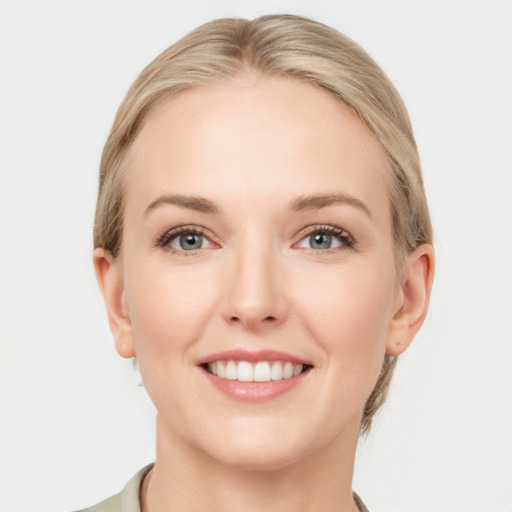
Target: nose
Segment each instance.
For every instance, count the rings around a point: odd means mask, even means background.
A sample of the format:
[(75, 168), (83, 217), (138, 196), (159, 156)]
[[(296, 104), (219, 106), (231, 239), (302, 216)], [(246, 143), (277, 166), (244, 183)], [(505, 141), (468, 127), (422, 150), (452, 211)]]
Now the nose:
[(252, 249), (236, 256), (231, 264), (229, 283), (226, 283), (223, 308), (224, 319), (231, 324), (238, 324), (250, 330), (260, 330), (275, 327), (283, 323), (288, 315), (288, 304), (285, 294), (284, 274), (279, 267), (278, 257), (272, 254), (272, 250), (256, 250)]

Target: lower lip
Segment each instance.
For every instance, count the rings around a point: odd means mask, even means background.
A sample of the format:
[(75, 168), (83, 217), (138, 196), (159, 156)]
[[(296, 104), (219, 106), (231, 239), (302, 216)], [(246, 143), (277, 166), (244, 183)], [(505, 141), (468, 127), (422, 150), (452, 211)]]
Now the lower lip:
[(220, 391), (234, 399), (247, 402), (259, 402), (271, 400), (295, 388), (302, 382), (310, 370), (302, 373), (295, 377), (275, 381), (261, 382), (244, 382), (220, 378), (208, 372), (203, 367), (201, 369), (210, 382)]

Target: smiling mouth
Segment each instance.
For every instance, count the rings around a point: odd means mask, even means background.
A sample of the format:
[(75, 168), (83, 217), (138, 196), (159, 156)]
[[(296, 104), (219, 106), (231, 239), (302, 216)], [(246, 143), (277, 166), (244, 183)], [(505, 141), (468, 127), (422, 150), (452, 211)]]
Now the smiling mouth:
[(256, 362), (225, 360), (218, 360), (218, 361), (206, 363), (202, 365), (207, 372), (221, 379), (243, 382), (265, 382), (291, 379), (310, 370), (313, 366), (305, 364), (295, 364), (289, 361), (260, 361)]

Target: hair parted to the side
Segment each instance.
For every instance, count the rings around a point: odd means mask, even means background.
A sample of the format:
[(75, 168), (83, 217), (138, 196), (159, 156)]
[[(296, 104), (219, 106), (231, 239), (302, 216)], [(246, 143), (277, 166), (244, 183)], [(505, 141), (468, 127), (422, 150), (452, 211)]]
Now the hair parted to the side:
[[(94, 246), (106, 248), (116, 258), (120, 255), (123, 229), (124, 176), (127, 153), (148, 117), (160, 105), (181, 91), (212, 82), (228, 81), (252, 72), (273, 76), (284, 76), (318, 86), (347, 106), (376, 136), (387, 154), (389, 171), (387, 176), (396, 264), (399, 271), (409, 253), (425, 242), (432, 243), (432, 230), (423, 184), (418, 153), (407, 111), (397, 91), (380, 68), (358, 44), (330, 27), (306, 18), (290, 15), (268, 15), (250, 21), (243, 19), (220, 19), (202, 25), (163, 52), (144, 69), (130, 88), (116, 115), (112, 129), (104, 147), (100, 168), (99, 188), (94, 229)], [(368, 433), (374, 415), (385, 400), (397, 358), (386, 354), (376, 385), (366, 403), (361, 426), (361, 433)]]

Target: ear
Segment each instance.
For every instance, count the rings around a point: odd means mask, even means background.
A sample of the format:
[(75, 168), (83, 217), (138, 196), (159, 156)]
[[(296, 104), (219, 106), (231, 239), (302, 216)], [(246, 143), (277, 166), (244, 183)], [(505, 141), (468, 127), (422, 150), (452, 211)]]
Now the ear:
[(410, 254), (404, 267), (403, 278), (399, 303), (391, 323), (386, 349), (386, 354), (395, 356), (405, 352), (423, 323), (427, 313), (434, 275), (435, 260), (434, 255), (434, 250), (431, 244), (423, 244)]
[(93, 257), (96, 277), (104, 299), (111, 331), (113, 335), (116, 349), (119, 354), (125, 358), (129, 358), (136, 357), (131, 323), (125, 295), (124, 281), (119, 263), (115, 260), (110, 252), (102, 248), (98, 248), (94, 250)]

